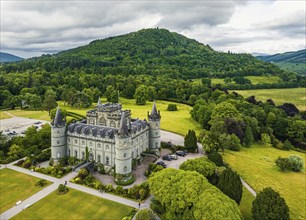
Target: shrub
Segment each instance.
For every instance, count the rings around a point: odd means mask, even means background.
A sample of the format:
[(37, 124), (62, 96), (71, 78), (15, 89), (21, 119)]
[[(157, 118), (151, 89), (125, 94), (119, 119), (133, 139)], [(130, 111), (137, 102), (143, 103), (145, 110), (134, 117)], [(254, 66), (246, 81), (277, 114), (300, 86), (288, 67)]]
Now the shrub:
[(289, 140), (286, 140), (283, 145), (283, 149), (285, 150), (289, 150), (293, 149), (293, 146)]
[(156, 216), (155, 215), (152, 210), (148, 209), (143, 209), (139, 211), (135, 217), (136, 220), (157, 220)]
[(62, 195), (67, 193), (69, 191), (68, 187), (64, 186), (66, 185), (61, 184), (58, 186), (57, 193), (58, 195)]
[(43, 187), (43, 186), (47, 185), (47, 181), (43, 179), (40, 179), (35, 185), (35, 186), (39, 186)]
[(217, 187), (225, 194), (235, 201), (239, 206), (242, 196), (242, 183), (240, 178), (238, 174), (229, 168), (225, 170), (224, 170), (220, 176), (219, 181)]
[(279, 156), (276, 160), (275, 162), (276, 164), (281, 170), (283, 172), (287, 170), (291, 170), (292, 168), (292, 166), (291, 161), (287, 158), (283, 158)]
[(230, 140), (228, 144), (230, 145), (226, 146), (231, 150), (236, 151), (240, 151), (241, 146), (240, 141), (240, 140), (235, 134), (231, 134), (230, 136)]
[(83, 168), (81, 169), (80, 170), (78, 174), (78, 178), (79, 176), (82, 180), (83, 179), (90, 173), (86, 170), (88, 169)]
[(18, 166), (22, 166), (22, 165), (24, 162), (24, 160), (20, 160), (15, 164)]
[(27, 169), (30, 168), (30, 167), (32, 164), (30, 160), (26, 160), (22, 165), (22, 167), (27, 168)]
[(254, 219), (255, 220), (269, 219), (270, 220), (281, 220), (279, 219), (285, 220), (290, 219), (289, 216), (289, 209), (285, 201), (279, 194), (279, 193), (274, 191), (271, 187), (263, 189), (261, 192), (260, 191), (257, 195), (255, 199), (252, 204), (252, 215)]
[(213, 162), (218, 166), (222, 166), (224, 165), (222, 156), (217, 152), (212, 152), (208, 154), (208, 159)]
[(53, 166), (54, 164), (54, 159), (52, 157), (49, 162), (49, 166)]
[(175, 104), (168, 104), (167, 110), (170, 111), (177, 111), (178, 109), (177, 110), (177, 105)]
[(302, 170), (304, 166), (304, 163), (303, 158), (298, 155), (290, 155), (289, 158), (288, 158), (291, 164), (291, 167), (293, 171), (297, 171), (298, 172)]

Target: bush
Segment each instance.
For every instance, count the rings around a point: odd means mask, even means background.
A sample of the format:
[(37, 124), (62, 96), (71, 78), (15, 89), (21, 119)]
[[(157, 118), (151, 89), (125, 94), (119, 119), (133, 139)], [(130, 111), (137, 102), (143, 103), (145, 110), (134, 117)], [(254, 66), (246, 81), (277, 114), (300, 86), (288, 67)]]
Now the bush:
[(217, 152), (212, 152), (208, 154), (208, 159), (213, 162), (218, 166), (222, 166), (224, 165), (222, 156)]
[(282, 148), (285, 150), (289, 150), (293, 149), (293, 146), (289, 140), (286, 140), (284, 143)]
[(177, 111), (178, 109), (177, 110), (177, 105), (175, 104), (168, 104), (167, 110), (170, 111)]
[(292, 169), (292, 165), (290, 160), (287, 158), (283, 158), (279, 156), (275, 162), (276, 164), (281, 170), (283, 172), (287, 170), (291, 170)]
[(260, 191), (257, 195), (255, 199), (252, 203), (252, 215), (254, 219), (255, 220), (261, 220), (265, 219), (274, 220), (281, 220), (279, 219), (285, 220), (290, 219), (289, 216), (289, 209), (284, 199), (280, 196), (278, 192), (275, 192), (271, 187), (263, 189), (261, 192)]
[(40, 179), (35, 185), (35, 186), (39, 186), (43, 187), (43, 186), (47, 185), (47, 181), (43, 179)]
[(90, 173), (86, 170), (88, 169), (83, 168), (81, 169), (80, 170), (78, 174), (78, 178), (79, 176), (82, 180), (83, 179)]
[(297, 171), (297, 172), (301, 171), (304, 167), (304, 163), (303, 158), (298, 155), (290, 155), (289, 158), (288, 158), (291, 164), (291, 167), (293, 171)]
[(30, 167), (32, 164), (30, 160), (26, 160), (22, 165), (22, 167), (27, 168), (27, 169), (30, 168)]
[(66, 185), (61, 184), (58, 186), (57, 193), (58, 195), (62, 195), (67, 193), (69, 191), (68, 187), (64, 186)]
[(157, 220), (156, 216), (155, 215), (152, 210), (148, 209), (143, 209), (139, 211), (135, 217), (136, 220)]

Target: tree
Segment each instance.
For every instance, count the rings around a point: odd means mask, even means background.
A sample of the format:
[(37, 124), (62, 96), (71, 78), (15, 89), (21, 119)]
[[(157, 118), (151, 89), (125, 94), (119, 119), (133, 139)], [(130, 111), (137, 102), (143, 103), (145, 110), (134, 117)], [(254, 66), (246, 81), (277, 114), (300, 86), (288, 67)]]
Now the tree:
[(86, 145), (85, 152), (86, 161), (88, 161), (89, 157), (89, 151), (87, 146)]
[(229, 142), (227, 144), (229, 145), (225, 146), (226, 147), (231, 150), (236, 151), (240, 151), (241, 146), (240, 141), (240, 139), (234, 134), (229, 135), (230, 137)]
[(209, 161), (206, 157), (201, 157), (199, 158), (193, 159), (189, 159), (181, 164), (179, 168), (182, 170), (188, 171), (196, 171), (201, 174), (205, 177), (208, 177), (214, 174), (216, 167), (216, 166), (213, 162)]
[(145, 105), (146, 103), (146, 102), (148, 95), (148, 90), (147, 86), (143, 85), (138, 86), (135, 92), (134, 97), (136, 100), (136, 104), (139, 105)]
[(258, 193), (255, 199), (252, 203), (252, 215), (254, 219), (255, 220), (288, 220), (290, 219), (289, 214), (289, 209), (285, 201), (280, 195), (279, 193), (274, 191), (272, 188), (268, 187), (269, 188), (265, 188), (260, 192)]
[(243, 137), (243, 142), (246, 147), (250, 147), (254, 141), (254, 139), (251, 128), (248, 126), (247, 126), (245, 130), (244, 139)]
[(195, 152), (198, 148), (197, 144), (197, 140), (196, 136), (195, 131), (191, 130), (190, 129), (185, 137), (184, 142), (184, 144), (185, 148), (190, 152)]
[(19, 158), (23, 156), (24, 154), (24, 149), (21, 147), (15, 144), (14, 144), (10, 146), (9, 149), (8, 156), (15, 158)]
[(178, 109), (177, 110), (177, 105), (175, 104), (168, 104), (167, 110), (170, 111), (177, 111)]
[(242, 183), (239, 175), (231, 169), (229, 168), (225, 170), (224, 170), (221, 175), (217, 186), (221, 191), (232, 199), (235, 200), (238, 205), (239, 205), (242, 197), (243, 188), (242, 187)]
[(261, 141), (266, 144), (271, 144), (271, 139), (269, 135), (270, 134), (264, 133), (262, 133), (261, 136)]
[(148, 98), (147, 96), (148, 101), (152, 101), (156, 100), (157, 95), (156, 88), (153, 86), (149, 86), (147, 90), (148, 92), (147, 91), (148, 94)]
[(207, 157), (208, 157), (209, 160), (213, 162), (218, 166), (222, 166), (224, 165), (222, 156), (217, 152), (212, 152), (210, 153), (209, 153)]
[(298, 155), (290, 155), (289, 158), (288, 158), (291, 164), (292, 168), (293, 171), (297, 171), (297, 172), (301, 171), (304, 167), (304, 162), (303, 158)]
[(157, 220), (156, 216), (155, 215), (152, 210), (148, 209), (142, 209), (139, 211), (138, 212), (135, 217), (136, 220)]
[(49, 114), (50, 117), (50, 113), (51, 109), (55, 108), (57, 105), (56, 98), (56, 94), (52, 89), (48, 89), (45, 93), (43, 104), (43, 109), (47, 110)]
[(281, 170), (283, 172), (287, 170), (291, 170), (292, 168), (292, 166), (291, 161), (287, 158), (283, 158), (279, 156), (276, 160), (275, 162), (276, 164)]
[(285, 140), (284, 144), (283, 145), (283, 149), (286, 150), (290, 150), (294, 147), (293, 146), (289, 140)]
[(105, 94), (106, 97), (108, 102), (117, 103), (118, 103), (119, 99), (118, 101), (118, 91), (116, 91), (114, 87), (112, 85), (108, 85), (110, 86), (107, 86)]

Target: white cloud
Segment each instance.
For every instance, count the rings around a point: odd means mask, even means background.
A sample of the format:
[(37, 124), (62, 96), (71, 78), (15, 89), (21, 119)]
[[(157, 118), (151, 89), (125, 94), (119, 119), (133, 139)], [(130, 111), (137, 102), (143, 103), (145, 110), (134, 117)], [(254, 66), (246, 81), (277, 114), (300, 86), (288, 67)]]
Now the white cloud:
[(61, 1), (1, 1), (1, 51), (16, 51), (15, 54), (27, 57), (44, 53), (51, 53), (83, 45), (93, 40), (127, 33), (141, 29), (159, 26), (185, 35), (206, 44), (210, 44), (216, 50), (240, 52), (255, 52), (274, 53), (305, 48), (305, 1), (234, 1), (230, 0), (224, 1), (189, 1), (184, 1)]

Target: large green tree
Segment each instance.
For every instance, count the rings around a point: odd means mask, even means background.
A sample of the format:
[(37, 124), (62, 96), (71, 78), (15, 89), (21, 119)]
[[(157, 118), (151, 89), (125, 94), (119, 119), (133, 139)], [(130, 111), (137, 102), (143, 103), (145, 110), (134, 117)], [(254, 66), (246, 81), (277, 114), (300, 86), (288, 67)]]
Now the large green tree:
[(196, 135), (194, 130), (189, 130), (184, 139), (184, 146), (189, 152), (193, 152), (197, 151), (198, 147), (197, 144), (197, 140)]
[(269, 188), (265, 188), (260, 192), (258, 193), (255, 199), (252, 204), (252, 215), (254, 219), (255, 220), (288, 220), (290, 219), (289, 214), (289, 209), (284, 199), (284, 198), (281, 197), (279, 193), (273, 190), (272, 188), (268, 187)]
[(136, 100), (136, 104), (139, 105), (145, 105), (148, 97), (148, 90), (147, 86), (143, 85), (138, 86), (135, 92), (134, 97)]
[(56, 97), (56, 91), (55, 93), (52, 89), (48, 89), (45, 93), (43, 104), (43, 109), (47, 110), (50, 116), (50, 113), (51, 109), (55, 108), (57, 106)]
[(243, 189), (242, 187), (242, 183), (239, 175), (231, 169), (229, 168), (225, 169), (220, 176), (219, 181), (217, 186), (221, 191), (232, 199), (236, 201), (237, 204), (241, 204), (240, 203), (242, 196)]
[(181, 164), (179, 168), (182, 170), (188, 171), (196, 171), (201, 174), (205, 177), (208, 177), (214, 174), (216, 167), (216, 166), (213, 162), (209, 161), (206, 157), (201, 157), (199, 158), (193, 159), (189, 159)]

